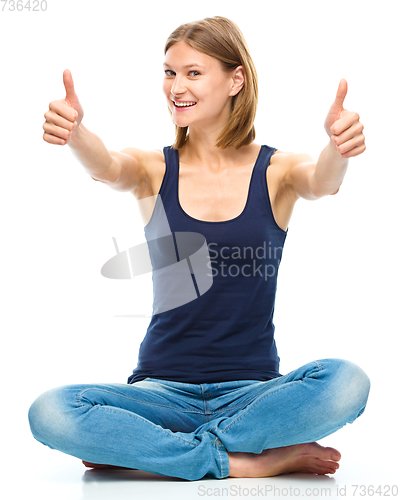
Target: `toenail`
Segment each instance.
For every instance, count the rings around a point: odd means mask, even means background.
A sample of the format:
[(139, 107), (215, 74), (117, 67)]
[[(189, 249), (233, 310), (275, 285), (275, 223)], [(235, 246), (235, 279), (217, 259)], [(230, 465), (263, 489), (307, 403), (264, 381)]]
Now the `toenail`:
[(338, 461), (340, 460), (340, 456), (338, 455), (334, 455), (333, 458), (333, 460)]

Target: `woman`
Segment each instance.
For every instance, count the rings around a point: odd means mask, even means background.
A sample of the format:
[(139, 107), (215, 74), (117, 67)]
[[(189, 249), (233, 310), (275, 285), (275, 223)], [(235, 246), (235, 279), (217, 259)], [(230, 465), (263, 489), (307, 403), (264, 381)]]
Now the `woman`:
[[(87, 467), (119, 466), (187, 479), (272, 476), (293, 471), (332, 475), (339, 466), (340, 454), (335, 448), (323, 447), (315, 442), (353, 421), (364, 411), (369, 393), (369, 377), (354, 363), (338, 359), (315, 360), (286, 375), (279, 374), (279, 359), (274, 339), (273, 315), (278, 267), (294, 204), (301, 197), (311, 201), (338, 192), (350, 158), (366, 150), (358, 114), (342, 109), (348, 85), (343, 79), (324, 124), (330, 140), (316, 163), (309, 155), (285, 153), (269, 146), (255, 144), (254, 120), (258, 94), (256, 71), (239, 28), (223, 16), (182, 25), (170, 35), (165, 47), (164, 91), (176, 130), (176, 142), (162, 151), (144, 151), (130, 147), (119, 152), (107, 150), (99, 137), (87, 130), (82, 123), (83, 114), (69, 70), (64, 71), (66, 99), (52, 102), (46, 116), (44, 140), (50, 144), (69, 145), (93, 179), (121, 191), (131, 191), (140, 202), (153, 269), (155, 307), (148, 330), (140, 348), (138, 365), (126, 384), (71, 385), (46, 391), (30, 406), (29, 419), (33, 436), (45, 445), (80, 458)], [(184, 239), (189, 234), (192, 242), (182, 251)], [(199, 249), (208, 249), (206, 260)]]

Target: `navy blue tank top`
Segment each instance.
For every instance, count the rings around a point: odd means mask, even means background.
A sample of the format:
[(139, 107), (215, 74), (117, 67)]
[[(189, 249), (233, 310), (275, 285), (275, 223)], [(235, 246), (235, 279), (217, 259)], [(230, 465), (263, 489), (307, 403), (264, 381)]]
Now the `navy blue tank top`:
[(179, 168), (179, 152), (171, 146), (163, 148), (166, 165), (165, 173), (151, 217), (144, 230), (153, 271), (153, 313), (145, 336), (140, 346), (137, 365), (127, 383), (133, 383), (148, 377), (197, 384), (244, 379), (268, 380), (279, 376), (279, 358), (274, 338), (275, 327), (273, 321), (278, 271), (287, 232), (278, 226), (273, 216), (266, 178), (266, 171), (275, 148), (262, 144), (252, 172), (246, 204), (241, 214), (233, 219), (215, 222), (198, 220), (187, 214), (180, 205), (178, 194)]

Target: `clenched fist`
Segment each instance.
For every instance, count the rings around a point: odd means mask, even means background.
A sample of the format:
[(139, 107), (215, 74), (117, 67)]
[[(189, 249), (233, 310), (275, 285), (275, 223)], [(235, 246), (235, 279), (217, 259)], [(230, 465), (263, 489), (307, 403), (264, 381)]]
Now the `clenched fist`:
[(49, 109), (43, 116), (47, 119), (43, 125), (44, 132), (43, 139), (47, 142), (52, 144), (63, 145), (67, 144), (73, 137), (77, 128), (81, 122), (84, 115), (83, 109), (75, 92), (72, 76), (68, 69), (63, 72), (63, 81), (67, 96), (63, 99), (52, 101), (49, 105)]

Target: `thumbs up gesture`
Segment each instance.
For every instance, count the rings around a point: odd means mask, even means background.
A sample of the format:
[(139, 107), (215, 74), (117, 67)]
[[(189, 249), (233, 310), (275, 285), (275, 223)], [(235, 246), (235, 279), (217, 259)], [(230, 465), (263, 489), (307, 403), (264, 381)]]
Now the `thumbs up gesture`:
[(65, 145), (73, 138), (81, 122), (84, 115), (83, 109), (76, 94), (71, 73), (67, 68), (63, 74), (63, 79), (66, 95), (64, 99), (52, 101), (49, 105), (49, 109), (43, 116), (47, 119), (43, 125), (44, 132), (43, 139), (48, 143), (60, 145)]
[(364, 152), (366, 148), (365, 143), (365, 137), (362, 132), (364, 127), (359, 120), (359, 115), (355, 112), (349, 111), (343, 108), (343, 104), (347, 91), (347, 81), (343, 78), (339, 84), (335, 100), (331, 106), (325, 121), (324, 127), (332, 143), (342, 158), (348, 158), (356, 156)]

